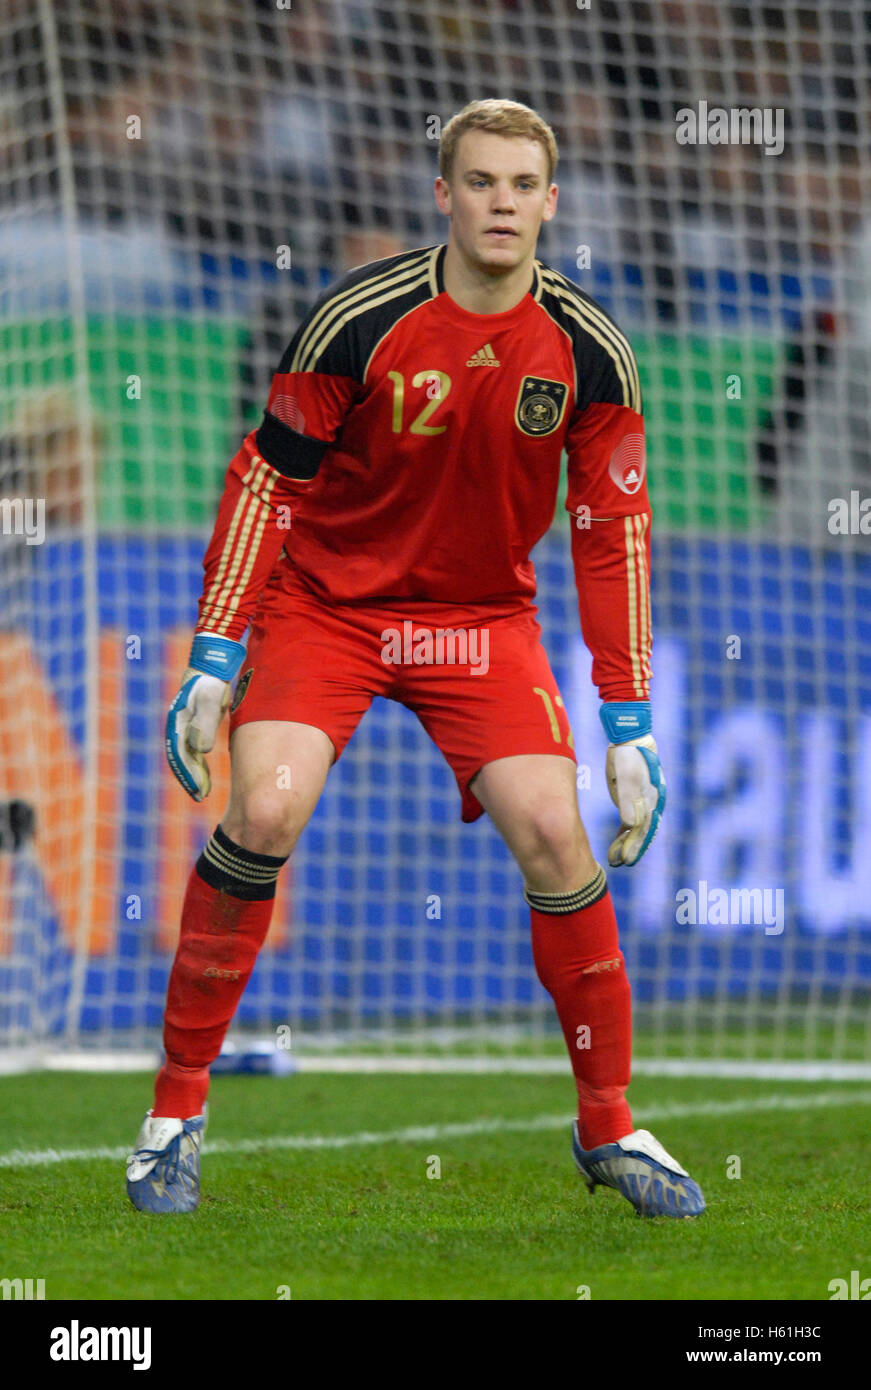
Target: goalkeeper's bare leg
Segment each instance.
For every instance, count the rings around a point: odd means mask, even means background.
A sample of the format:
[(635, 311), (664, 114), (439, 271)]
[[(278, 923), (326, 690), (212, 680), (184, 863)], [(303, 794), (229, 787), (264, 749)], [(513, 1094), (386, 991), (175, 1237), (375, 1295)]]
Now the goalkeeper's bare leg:
[[(268, 930), (273, 908), (276, 878), (318, 802), (336, 751), (326, 733), (311, 725), (281, 721), (255, 721), (237, 726), (230, 740), (231, 790), (228, 808), (191, 873), (183, 905), (179, 943), (170, 977), (164, 1021), (165, 1062), (156, 1079), (154, 1104), (147, 1116), (128, 1165), (127, 1190), (135, 1206), (150, 1212), (194, 1211), (199, 1199), (199, 1148), (204, 1126), (210, 1065), (217, 1057)], [(284, 766), (290, 770), (290, 779), (278, 775)]]
[(631, 1000), (624, 958), (619, 948), (617, 924), (605, 874), (593, 856), (578, 809), (575, 765), (560, 755), (535, 754), (501, 758), (486, 764), (469, 785), (501, 834), (523, 874), (531, 916), (533, 957), (539, 978), (553, 998), (573, 1068), (578, 1096), (578, 1119), (573, 1128), (573, 1156), (591, 1191), (599, 1183), (618, 1188), (642, 1215), (689, 1216), (704, 1211), (704, 1200), (698, 1187), (647, 1130), (635, 1131), (626, 1097), (631, 1065)]

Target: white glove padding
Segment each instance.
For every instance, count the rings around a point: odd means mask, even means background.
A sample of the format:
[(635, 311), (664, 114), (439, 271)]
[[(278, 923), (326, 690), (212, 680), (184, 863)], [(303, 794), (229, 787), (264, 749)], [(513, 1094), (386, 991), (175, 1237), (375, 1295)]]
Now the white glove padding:
[(608, 861), (610, 866), (633, 865), (640, 860), (655, 835), (666, 800), (666, 786), (653, 736), (649, 734), (624, 743), (609, 745), (606, 760), (606, 773), (609, 792), (621, 818), (620, 831), (609, 848)]
[(211, 779), (204, 755), (213, 748), (219, 725), (231, 699), (231, 684), (190, 667), (184, 673), (180, 689), (168, 712), (166, 728), (166, 752), (172, 771), (190, 796), (197, 801), (205, 800), (211, 789)]

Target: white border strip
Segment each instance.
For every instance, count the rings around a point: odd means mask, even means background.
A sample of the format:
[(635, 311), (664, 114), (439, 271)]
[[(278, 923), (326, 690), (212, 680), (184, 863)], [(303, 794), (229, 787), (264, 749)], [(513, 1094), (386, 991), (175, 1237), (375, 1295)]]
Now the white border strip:
[[(516, 1056), (342, 1055), (290, 1053), (274, 1048), (276, 1075), (297, 1072), (316, 1074), (430, 1074), (477, 1075), (498, 1074), (535, 1075), (566, 1075), (570, 1069), (567, 1056), (520, 1057)], [(790, 1082), (871, 1082), (871, 1062), (655, 1058), (639, 1058), (632, 1063), (632, 1075)], [(163, 1059), (158, 1051), (47, 1051), (23, 1048), (0, 1052), (0, 1076), (35, 1071), (82, 1073), (114, 1073), (155, 1072)], [(269, 1054), (258, 1052), (261, 1065)], [(244, 1043), (237, 1049), (244, 1055)]]
[[(203, 1150), (209, 1156), (235, 1155), (281, 1150), (305, 1151), (342, 1149), (403, 1143), (423, 1143), (501, 1133), (539, 1132), (565, 1129), (567, 1136), (572, 1117), (567, 1114), (534, 1116), (524, 1119), (497, 1118), (463, 1123), (411, 1127), (385, 1132), (362, 1131), (345, 1135), (301, 1135), (267, 1136), (259, 1139), (219, 1140), (204, 1143)], [(647, 1124), (667, 1120), (722, 1117), (752, 1113), (795, 1111), (843, 1106), (871, 1105), (871, 1090), (849, 1092), (839, 1091), (807, 1096), (774, 1095), (758, 1098), (741, 1098), (730, 1101), (667, 1105), (633, 1108), (634, 1120)], [(130, 1152), (130, 1147), (115, 1147), (57, 1150), (14, 1150), (0, 1154), (0, 1169), (54, 1166), (77, 1161), (124, 1160)]]

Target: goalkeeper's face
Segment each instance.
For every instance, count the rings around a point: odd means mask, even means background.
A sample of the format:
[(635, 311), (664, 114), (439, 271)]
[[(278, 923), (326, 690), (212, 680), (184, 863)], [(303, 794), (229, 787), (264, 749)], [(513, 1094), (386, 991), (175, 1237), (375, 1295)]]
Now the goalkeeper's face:
[(555, 215), (558, 186), (549, 182), (546, 151), (538, 141), (498, 135), (483, 131), (470, 131), (460, 136), (449, 183), (442, 178), (436, 179), (436, 200), (440, 210), (451, 218), (450, 238), (465, 259), (488, 273), (510, 272), (534, 258), (541, 223)]

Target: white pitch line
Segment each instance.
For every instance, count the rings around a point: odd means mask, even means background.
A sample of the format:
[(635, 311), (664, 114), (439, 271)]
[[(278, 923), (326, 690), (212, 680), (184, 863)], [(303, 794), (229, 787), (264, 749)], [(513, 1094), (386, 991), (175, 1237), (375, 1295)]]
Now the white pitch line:
[[(491, 1133), (538, 1132), (570, 1128), (571, 1115), (535, 1115), (526, 1119), (497, 1118), (463, 1123), (416, 1126), (385, 1132), (362, 1131), (345, 1135), (303, 1135), (269, 1136), (260, 1139), (216, 1140), (204, 1144), (203, 1152), (210, 1157), (280, 1150), (329, 1150), (403, 1143), (427, 1143), (438, 1140), (472, 1137)], [(633, 1108), (634, 1120), (646, 1124), (669, 1120), (826, 1108), (844, 1105), (871, 1105), (871, 1090), (849, 1092), (843, 1090), (803, 1096), (775, 1095), (765, 1097)], [(0, 1168), (51, 1166), (75, 1161), (122, 1160), (130, 1154), (130, 1146), (55, 1150), (13, 1150), (0, 1155)]]

